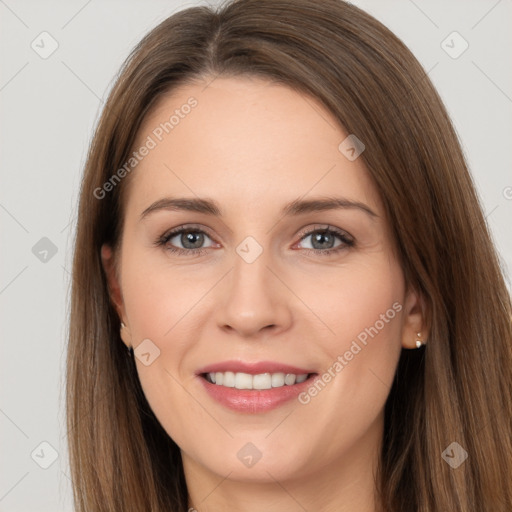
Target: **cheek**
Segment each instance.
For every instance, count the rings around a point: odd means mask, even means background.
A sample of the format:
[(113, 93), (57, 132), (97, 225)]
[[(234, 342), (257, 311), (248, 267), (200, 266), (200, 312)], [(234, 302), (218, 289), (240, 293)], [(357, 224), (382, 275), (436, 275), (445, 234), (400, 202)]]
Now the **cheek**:
[(394, 374), (396, 364), (401, 348), (400, 340), (404, 293), (404, 284), (401, 270), (397, 264), (383, 259), (380, 265), (375, 265), (372, 269), (362, 268), (360, 272), (354, 272), (347, 280), (347, 286), (344, 290), (343, 314), (339, 318), (343, 320), (335, 325), (345, 342), (344, 353), (346, 360), (351, 359), (349, 363), (358, 369), (354, 371), (354, 379), (358, 376), (358, 386), (363, 379), (378, 386), (390, 384)]
[[(145, 396), (151, 408), (169, 435), (178, 441), (192, 433), (197, 427), (199, 436), (200, 425), (208, 424), (211, 420), (200, 406), (192, 400), (187, 390), (193, 378), (193, 369), (186, 366), (187, 357), (194, 348), (194, 341), (199, 337), (193, 331), (200, 328), (195, 319), (198, 313), (204, 310), (209, 301), (203, 298), (211, 287), (211, 277), (196, 275), (192, 272), (167, 265), (144, 264), (151, 259), (136, 251), (123, 258), (122, 276), (123, 288), (123, 298), (130, 325), (138, 375)], [(137, 357), (139, 345), (149, 347), (149, 364), (145, 365), (144, 357)], [(173, 414), (175, 410), (188, 412), (186, 414)], [(190, 422), (190, 417), (197, 418), (194, 422)]]
[(401, 351), (401, 333), (404, 293), (404, 283), (400, 266), (383, 258), (368, 265), (338, 273), (338, 284), (334, 286), (324, 282), (325, 293), (311, 304), (311, 309), (319, 313), (323, 322), (330, 327), (329, 334), (322, 336), (322, 347), (328, 356), (318, 383), (309, 387), (302, 399), (305, 409), (309, 409), (306, 421), (310, 429), (314, 427), (316, 416), (330, 419), (324, 423), (324, 436), (341, 445), (349, 441), (353, 442), (375, 421), (382, 410), (390, 390)]
[(135, 334), (140, 338), (145, 337), (161, 341), (165, 338), (171, 337), (174, 330), (179, 329), (181, 322), (187, 322), (189, 315), (203, 295), (208, 291), (210, 281), (207, 276), (197, 275), (188, 269), (170, 265), (165, 262), (154, 263), (155, 258), (148, 257), (147, 253), (141, 252), (139, 256), (135, 252), (123, 261), (123, 300)]
[(298, 296), (306, 298), (307, 306), (317, 316), (320, 331), (317, 339), (334, 358), (350, 349), (353, 341), (357, 341), (364, 350), (359, 353), (371, 357), (381, 357), (389, 346), (399, 345), (404, 294), (404, 283), (401, 269), (397, 263), (379, 255), (367, 263), (331, 269), (318, 277), (298, 280), (294, 284)]
[[(308, 306), (320, 321), (315, 351), (322, 357), (328, 398), (325, 403), (331, 401), (361, 412), (366, 408), (368, 412), (380, 410), (390, 389), (401, 350), (401, 333), (404, 293), (404, 283), (401, 269), (396, 262), (380, 257), (367, 264), (335, 269), (330, 275), (313, 281), (305, 281), (299, 296), (308, 297)], [(320, 385), (322, 391), (312, 390), (313, 395), (325, 393)]]

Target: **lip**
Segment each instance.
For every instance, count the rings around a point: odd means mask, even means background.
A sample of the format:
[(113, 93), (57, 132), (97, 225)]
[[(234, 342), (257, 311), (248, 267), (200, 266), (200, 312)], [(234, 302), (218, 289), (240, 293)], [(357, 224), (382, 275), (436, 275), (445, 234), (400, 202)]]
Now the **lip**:
[[(253, 363), (237, 361), (226, 361), (219, 363), (212, 364), (198, 370), (197, 377), (207, 393), (211, 398), (226, 408), (242, 413), (260, 413), (270, 411), (285, 404), (296, 397), (310, 385), (318, 374), (310, 370), (276, 362), (264, 361)], [(210, 383), (204, 378), (204, 374), (211, 372), (224, 372), (226, 371), (247, 373), (253, 375), (265, 373), (279, 373), (308, 374), (308, 378), (303, 382), (289, 386), (285, 385), (281, 387), (262, 390), (240, 390)]]
[(281, 363), (269, 361), (247, 362), (232, 360), (212, 364), (199, 369), (195, 375), (199, 375), (212, 372), (223, 372), (230, 371), (235, 373), (240, 372), (255, 375), (265, 373), (292, 373), (297, 375), (315, 373), (314, 370), (301, 368)]

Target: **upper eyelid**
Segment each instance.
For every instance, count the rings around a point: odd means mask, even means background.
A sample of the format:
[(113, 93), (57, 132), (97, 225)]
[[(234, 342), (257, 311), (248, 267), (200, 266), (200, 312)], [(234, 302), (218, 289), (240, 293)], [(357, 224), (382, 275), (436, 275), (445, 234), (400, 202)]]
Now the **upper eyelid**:
[(329, 231), (339, 235), (345, 234), (350, 238), (354, 237), (347, 231), (341, 228), (339, 228), (330, 224), (324, 224), (322, 225), (316, 224), (312, 227), (308, 227), (301, 230), (297, 235), (298, 236), (303, 237), (311, 234), (318, 231)]
[(215, 237), (209, 231), (209, 229), (202, 226), (201, 227), (193, 225), (182, 225), (184, 226), (179, 226), (170, 230), (169, 230), (162, 235), (162, 237), (173, 237), (178, 235), (185, 231), (200, 232), (205, 234), (215, 241)]

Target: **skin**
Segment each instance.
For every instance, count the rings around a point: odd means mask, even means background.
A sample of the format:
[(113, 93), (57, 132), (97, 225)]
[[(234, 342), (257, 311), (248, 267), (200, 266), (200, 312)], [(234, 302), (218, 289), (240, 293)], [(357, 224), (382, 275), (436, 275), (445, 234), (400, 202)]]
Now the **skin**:
[[(374, 476), (383, 434), (383, 412), (402, 348), (413, 348), (422, 325), (421, 298), (406, 286), (378, 193), (361, 158), (350, 162), (337, 148), (347, 135), (318, 101), (286, 87), (255, 78), (237, 77), (188, 84), (161, 98), (142, 124), (135, 147), (141, 145), (155, 128), (193, 95), (199, 103), (137, 166), (130, 177), (120, 250), (115, 256), (106, 244), (101, 251), (114, 303), (126, 328), (121, 330), (124, 343), (135, 348), (147, 338), (159, 348), (161, 354), (147, 367), (136, 357), (137, 370), (146, 398), (164, 428), (180, 447), (192, 506), (201, 511), (378, 511), (379, 502), (374, 497)], [(245, 361), (272, 360), (324, 372), (348, 349), (359, 334), (378, 320), (396, 302), (402, 308), (306, 406), (294, 399), (275, 410), (254, 414), (231, 411), (213, 400), (204, 390), (195, 372), (206, 364), (233, 359)], [(202, 255), (179, 255), (153, 243), (170, 229), (191, 223), (206, 233)], [(342, 197), (365, 204), (376, 216), (355, 208), (334, 209), (284, 217), (279, 212), (289, 201), (329, 196)], [(188, 211), (159, 210), (140, 220), (141, 212), (165, 196), (213, 199), (219, 203), (223, 217)], [(346, 246), (337, 238), (315, 249), (312, 236), (300, 233), (328, 225), (348, 232), (356, 245)], [(248, 235), (254, 238), (264, 251), (253, 263), (247, 263), (235, 250)], [(263, 454), (260, 460), (248, 469), (236, 454), (249, 441)], [(187, 241), (178, 235), (166, 244), (183, 248)], [(320, 254), (330, 243), (343, 249), (330, 255)]]

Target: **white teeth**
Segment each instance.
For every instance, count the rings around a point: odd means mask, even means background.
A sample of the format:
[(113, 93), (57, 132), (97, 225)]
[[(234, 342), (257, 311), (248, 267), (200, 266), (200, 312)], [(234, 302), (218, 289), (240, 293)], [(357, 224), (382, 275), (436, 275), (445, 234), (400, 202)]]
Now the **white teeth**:
[(273, 387), (280, 387), (284, 385), (285, 383), (285, 374), (283, 373), (274, 373), (276, 374), (272, 374), (271, 381), (272, 388)]
[(253, 389), (269, 389), (272, 387), (271, 376), (269, 373), (264, 373), (266, 374), (262, 374), (254, 375), (252, 379), (252, 385)]
[(293, 374), (286, 374), (285, 379), (285, 384), (287, 385), (291, 385), (295, 384), (295, 382), (296, 376)]
[(235, 378), (235, 385), (234, 387), (238, 389), (252, 389), (253, 379), (252, 375), (244, 373), (236, 373)]
[(224, 372), (223, 377), (223, 386), (228, 387), (234, 387), (235, 385), (235, 374), (232, 372)]
[(274, 374), (268, 373), (253, 375), (241, 372), (234, 373), (232, 372), (211, 372), (207, 374), (207, 380), (214, 384), (229, 387), (233, 387), (237, 389), (249, 389), (262, 390), (285, 386), (289, 386), (303, 382), (308, 378), (308, 374), (303, 374), (297, 375), (293, 374), (275, 373)]

